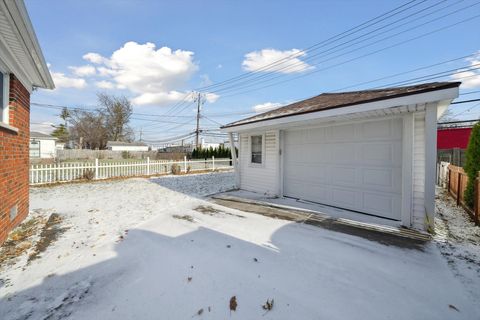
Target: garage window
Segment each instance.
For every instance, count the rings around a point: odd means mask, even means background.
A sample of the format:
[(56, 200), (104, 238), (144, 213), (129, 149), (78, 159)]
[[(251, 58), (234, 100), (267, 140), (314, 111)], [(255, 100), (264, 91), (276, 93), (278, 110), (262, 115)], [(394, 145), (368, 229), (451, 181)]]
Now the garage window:
[(4, 72), (0, 72), (0, 122), (2, 122), (6, 124), (8, 124), (9, 120), (9, 105), (8, 107), (9, 101), (9, 74)]
[(263, 136), (261, 135), (254, 135), (256, 136), (251, 136), (251, 163), (254, 164), (262, 164), (263, 142)]

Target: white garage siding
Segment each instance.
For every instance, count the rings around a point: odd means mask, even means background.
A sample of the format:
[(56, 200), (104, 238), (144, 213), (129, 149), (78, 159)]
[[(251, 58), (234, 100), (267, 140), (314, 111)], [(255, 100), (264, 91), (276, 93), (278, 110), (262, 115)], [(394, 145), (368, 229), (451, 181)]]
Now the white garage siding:
[(279, 151), (279, 131), (256, 132), (255, 135), (260, 134), (264, 134), (265, 140), (264, 153), (265, 151), (264, 164), (261, 166), (252, 166), (250, 163), (250, 157), (249, 134), (241, 134), (240, 137), (239, 160), (240, 166), (240, 188), (245, 190), (263, 193), (269, 195), (278, 195), (279, 189), (278, 183), (279, 169), (278, 161)]
[(400, 221), (401, 217), (402, 185), (402, 118), (382, 119), (358, 121), (315, 128), (297, 129), (285, 132), (284, 163), (284, 195), (343, 208)]
[(414, 120), (414, 131), (413, 166), (413, 188), (412, 211), (413, 211), (412, 218), (412, 225), (414, 228), (423, 230), (425, 225), (425, 166), (425, 112), (416, 112)]
[[(271, 131), (240, 134), (239, 156), (240, 172), (240, 188), (246, 190), (274, 196), (280, 195), (280, 182), (284, 183), (284, 195), (290, 195), (305, 199), (305, 195), (295, 194), (295, 185), (288, 176), (288, 169), (284, 164), (284, 175), (280, 178), (280, 145), (283, 144), (284, 154), (283, 161), (287, 162), (292, 154), (287, 152), (288, 145), (298, 144), (298, 141), (291, 140), (296, 136), (288, 135), (289, 131), (283, 131), (282, 136), (283, 142), (280, 141), (280, 131)], [(411, 226), (420, 230), (424, 230), (425, 226), (425, 141), (425, 111), (414, 112), (414, 127), (413, 166), (411, 216)], [(250, 155), (249, 136), (263, 134), (265, 138), (265, 164), (261, 167), (252, 166), (249, 161)], [(322, 159), (322, 153), (319, 148), (307, 148), (308, 154), (302, 155), (298, 150), (293, 154), (294, 158), (300, 157), (311, 166), (307, 171), (310, 172), (319, 166), (314, 163)], [(396, 119), (390, 129), (392, 133), (401, 137), (401, 119)], [(402, 151), (397, 146), (402, 143), (400, 138), (395, 143), (394, 157), (400, 162), (402, 158)], [(391, 190), (394, 197), (395, 206), (400, 209), (402, 204), (398, 203), (399, 195), (399, 189), (395, 188)], [(296, 138), (308, 139), (307, 129), (293, 130), (290, 132), (304, 132)], [(364, 129), (363, 124), (357, 122), (354, 126), (357, 134)], [(351, 124), (335, 126), (339, 129), (343, 130)], [(390, 120), (380, 119), (376, 121), (381, 125)], [(398, 179), (400, 172), (392, 175), (392, 179)], [(331, 189), (333, 184), (325, 182), (327, 189)], [(396, 170), (400, 170), (400, 164), (395, 162)], [(317, 130), (326, 130), (326, 126)], [(315, 175), (306, 175), (307, 179)], [(351, 157), (345, 156), (346, 162)], [(418, 109), (423, 110), (423, 108), (417, 106)], [(376, 179), (374, 174), (371, 179)], [(339, 162), (339, 166), (345, 165)], [(399, 212), (395, 211), (397, 217)]]

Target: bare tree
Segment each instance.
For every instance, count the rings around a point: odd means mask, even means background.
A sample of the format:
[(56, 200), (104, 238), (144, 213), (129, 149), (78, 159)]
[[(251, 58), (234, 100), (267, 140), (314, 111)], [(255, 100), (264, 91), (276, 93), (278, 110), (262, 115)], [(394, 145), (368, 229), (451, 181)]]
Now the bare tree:
[(104, 93), (98, 93), (98, 98), (100, 110), (104, 118), (108, 139), (115, 141), (132, 141), (133, 137), (133, 130), (128, 126), (133, 110), (131, 103), (125, 96), (118, 96), (108, 95)]
[(108, 140), (104, 115), (98, 111), (93, 111), (73, 110), (70, 114), (69, 121), (71, 125), (70, 130), (72, 138), (79, 143), (79, 148), (96, 149), (104, 149)]

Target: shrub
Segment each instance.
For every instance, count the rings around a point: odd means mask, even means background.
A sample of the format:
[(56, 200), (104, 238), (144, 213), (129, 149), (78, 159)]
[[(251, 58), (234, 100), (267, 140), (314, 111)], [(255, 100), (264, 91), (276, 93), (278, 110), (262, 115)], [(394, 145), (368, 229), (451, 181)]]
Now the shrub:
[(130, 152), (126, 151), (122, 151), (122, 152), (121, 154), (123, 159), (127, 159), (131, 158)]
[(95, 174), (94, 170), (90, 169), (86, 169), (88, 170), (85, 170), (83, 174), (83, 178), (89, 180), (93, 180), (95, 175)]
[(191, 167), (189, 164), (187, 167), (187, 173), (190, 173), (191, 171)]
[(171, 172), (172, 174), (177, 175), (181, 173), (181, 169), (180, 165), (176, 164), (172, 164), (171, 168)]
[(471, 208), (473, 208), (474, 200), (474, 183), (477, 176), (477, 172), (480, 171), (480, 123), (477, 123), (472, 129), (470, 137), (468, 146), (466, 152), (466, 160), (464, 170), (468, 177), (468, 182), (466, 190), (464, 195), (465, 203)]

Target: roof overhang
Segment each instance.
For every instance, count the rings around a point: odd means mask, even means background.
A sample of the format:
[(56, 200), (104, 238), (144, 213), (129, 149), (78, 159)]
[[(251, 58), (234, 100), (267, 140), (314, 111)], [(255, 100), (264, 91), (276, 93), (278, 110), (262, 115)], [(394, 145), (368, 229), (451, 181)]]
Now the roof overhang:
[(23, 0), (14, 1), (8, 0), (0, 0), (0, 67), (6, 71), (13, 73), (30, 92), (35, 87), (53, 89), (55, 86), (42, 52), (29, 17)]
[(222, 132), (242, 132), (262, 129), (276, 129), (292, 127), (301, 125), (335, 121), (343, 121), (350, 119), (372, 116), (386, 115), (385, 116), (409, 112), (422, 111), (429, 103), (433, 103), (443, 112), (453, 99), (457, 98), (459, 93), (458, 85), (457, 87), (443, 89), (382, 100), (373, 102), (363, 103), (337, 108), (318, 111), (281, 117), (220, 128)]

